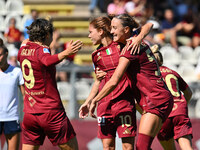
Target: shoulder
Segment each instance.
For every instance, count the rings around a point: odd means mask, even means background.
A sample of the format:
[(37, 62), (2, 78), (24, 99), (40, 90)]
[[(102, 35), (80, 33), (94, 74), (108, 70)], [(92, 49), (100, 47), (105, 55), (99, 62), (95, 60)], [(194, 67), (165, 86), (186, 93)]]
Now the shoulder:
[(160, 69), (161, 72), (163, 73), (174, 74), (175, 76), (176, 72), (175, 71), (165, 66), (161, 66)]
[(18, 67), (12, 66), (10, 65), (14, 72), (19, 73), (21, 73), (22, 72), (20, 68)]
[(16, 66), (9, 65), (8, 72), (12, 72), (15, 76), (20, 76), (18, 75), (22, 73), (22, 72), (20, 68), (18, 67), (14, 67)]

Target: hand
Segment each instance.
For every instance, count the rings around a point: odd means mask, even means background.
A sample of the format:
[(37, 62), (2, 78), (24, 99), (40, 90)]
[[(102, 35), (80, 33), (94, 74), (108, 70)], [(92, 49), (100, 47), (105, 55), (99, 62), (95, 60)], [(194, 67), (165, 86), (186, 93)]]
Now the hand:
[(93, 100), (90, 106), (89, 111), (91, 117), (96, 118), (97, 118), (95, 114), (94, 113), (96, 106), (96, 101)]
[(85, 103), (81, 105), (79, 109), (79, 118), (83, 119), (87, 117), (89, 112), (89, 108), (88, 104)]
[(139, 54), (140, 50), (140, 45), (142, 41), (142, 39), (138, 36), (134, 36), (134, 37), (127, 39), (127, 45), (126, 43), (127, 50), (131, 50), (130, 54), (131, 54), (135, 55), (136, 53)]
[(97, 68), (96, 71), (96, 76), (97, 80), (101, 81), (105, 76), (107, 73), (101, 70), (99, 69), (101, 68)]
[(82, 45), (83, 45), (82, 41), (78, 40), (74, 42), (71, 40), (68, 44), (66, 51), (65, 49), (66, 55), (67, 56), (68, 56), (72, 55), (76, 53), (80, 50)]

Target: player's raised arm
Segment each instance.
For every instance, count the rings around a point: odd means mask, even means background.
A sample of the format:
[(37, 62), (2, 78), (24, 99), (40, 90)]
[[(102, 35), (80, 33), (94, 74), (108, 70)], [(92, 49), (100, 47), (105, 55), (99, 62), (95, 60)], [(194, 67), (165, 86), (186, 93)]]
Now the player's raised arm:
[(139, 55), (140, 49), (140, 45), (143, 39), (148, 35), (151, 30), (153, 26), (153, 24), (151, 23), (146, 23), (145, 25), (138, 29), (133, 32), (136, 32), (136, 36), (134, 36), (128, 39), (127, 41), (131, 41), (132, 42), (127, 42), (126, 47), (127, 45), (127, 50), (131, 50), (131, 52), (129, 53), (134, 54), (138, 53)]

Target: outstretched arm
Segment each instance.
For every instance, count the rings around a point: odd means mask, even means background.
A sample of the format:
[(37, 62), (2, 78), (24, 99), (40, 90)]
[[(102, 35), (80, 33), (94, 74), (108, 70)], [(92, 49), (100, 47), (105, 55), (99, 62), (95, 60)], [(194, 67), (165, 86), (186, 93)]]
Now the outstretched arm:
[(153, 26), (153, 24), (151, 23), (147, 23), (141, 27), (140, 32), (138, 35), (131, 38), (126, 41), (133, 41), (131, 42), (127, 42), (127, 45), (125, 45), (129, 48), (126, 50), (131, 50), (131, 54), (139, 53), (140, 51), (140, 45), (143, 39), (148, 35), (151, 30)]
[(122, 56), (119, 60), (119, 63), (114, 73), (109, 81), (105, 84), (103, 88), (98, 94), (92, 101), (91, 105), (90, 106), (90, 112), (91, 116), (96, 118), (95, 114), (94, 116), (94, 111), (96, 107), (96, 103), (109, 94), (115, 89), (117, 85), (120, 81), (127, 68), (128, 67), (130, 62), (127, 58), (123, 57)]
[(93, 85), (89, 95), (84, 103), (80, 106), (79, 111), (79, 118), (82, 118), (83, 119), (87, 117), (89, 112), (89, 107), (93, 98), (97, 95), (99, 87), (100, 82), (99, 80), (95, 80), (94, 84)]

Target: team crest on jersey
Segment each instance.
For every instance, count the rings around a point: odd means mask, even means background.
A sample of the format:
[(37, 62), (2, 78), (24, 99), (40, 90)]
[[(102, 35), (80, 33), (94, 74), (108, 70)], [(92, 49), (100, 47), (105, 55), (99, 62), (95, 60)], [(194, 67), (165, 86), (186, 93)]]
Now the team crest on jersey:
[(100, 52), (98, 52), (97, 55), (98, 57), (100, 54)]
[(49, 49), (45, 48), (43, 48), (43, 52), (46, 53), (50, 53)]
[(107, 55), (111, 55), (112, 52), (111, 49), (107, 48), (109, 49), (106, 49), (106, 51)]

